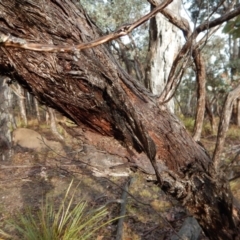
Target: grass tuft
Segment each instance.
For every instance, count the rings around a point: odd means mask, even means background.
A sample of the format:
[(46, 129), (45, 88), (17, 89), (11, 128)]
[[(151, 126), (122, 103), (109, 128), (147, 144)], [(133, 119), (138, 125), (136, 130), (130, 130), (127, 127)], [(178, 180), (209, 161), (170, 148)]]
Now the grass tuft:
[[(104, 221), (108, 213), (106, 207), (102, 207), (95, 209), (87, 210), (87, 203), (83, 201), (80, 202), (74, 206), (73, 201), (76, 189), (70, 197), (70, 190), (72, 186), (73, 182), (72, 180), (66, 192), (65, 196), (58, 209), (54, 206), (54, 202), (46, 198), (46, 201), (42, 205), (39, 211), (35, 212), (29, 208), (24, 215), (22, 214), (16, 219), (10, 222), (12, 226), (16, 231), (19, 239), (30, 240), (85, 240), (90, 238), (98, 230), (109, 223), (115, 220), (115, 219), (105, 222)], [(4, 237), (13, 239), (11, 236), (3, 231), (0, 231), (0, 235)]]

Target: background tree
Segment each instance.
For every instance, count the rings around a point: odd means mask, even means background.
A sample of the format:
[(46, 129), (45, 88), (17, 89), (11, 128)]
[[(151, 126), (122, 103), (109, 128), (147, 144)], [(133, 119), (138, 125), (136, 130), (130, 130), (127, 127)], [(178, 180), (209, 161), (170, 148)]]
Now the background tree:
[[(231, 90), (230, 82), (227, 76), (228, 70), (226, 62), (229, 61), (226, 54), (227, 50), (225, 42), (226, 42), (226, 36), (212, 36), (204, 46), (202, 49), (203, 58), (206, 66), (206, 113), (210, 119), (213, 131), (216, 135), (216, 123), (215, 118), (220, 116), (222, 106), (224, 102), (224, 98), (227, 93)], [(194, 71), (194, 65), (184, 75), (182, 84), (179, 87), (177, 96), (179, 100), (178, 101), (181, 107), (182, 113), (184, 116), (194, 117), (196, 109), (195, 107), (197, 102), (196, 89), (196, 80)]]
[[(225, 1), (207, 1), (203, 0), (201, 1), (193, 1), (189, 2), (189, 6), (188, 8), (191, 14), (191, 18), (194, 25), (193, 27), (196, 28), (197, 24), (198, 24), (204, 21), (209, 21), (209, 19), (214, 19), (230, 10), (234, 3), (230, 4)], [(196, 141), (199, 141), (200, 139), (202, 128), (204, 118), (206, 102), (206, 84), (205, 80), (206, 76), (206, 69), (203, 67), (201, 67), (201, 74), (196, 74), (197, 90), (197, 107), (195, 119), (194, 131), (193, 136)], [(193, 59), (202, 61), (203, 60), (200, 51), (193, 53)], [(206, 35), (207, 39), (211, 34), (211, 31)], [(201, 66), (199, 65), (198, 67), (195, 63), (197, 69)], [(201, 80), (197, 77), (201, 75)], [(204, 40), (206, 43), (206, 39)]]
[[(145, 78), (145, 85), (152, 93), (156, 95), (160, 95), (163, 91), (169, 75), (172, 63), (180, 48), (180, 44), (181, 38), (179, 29), (168, 21), (166, 17), (161, 14), (157, 14), (156, 17), (151, 19), (150, 22), (149, 37), (150, 35), (149, 45), (148, 56), (146, 60), (147, 64)], [(177, 15), (180, 13), (181, 7), (181, 1), (177, 0), (179, 1), (175, 1), (168, 6), (167, 9)], [(167, 104), (170, 110), (174, 113), (174, 99), (171, 99)], [(160, 4), (161, 1), (154, 1), (154, 4), (151, 5), (151, 9), (155, 8), (156, 4)]]
[[(112, 32), (119, 27), (124, 24), (130, 23), (139, 18), (143, 15), (146, 14), (149, 9), (149, 4), (145, 1), (141, 0), (125, 1), (117, 1), (113, 0), (105, 1), (96, 1), (92, 2), (90, 1), (82, 0), (81, 2), (91, 18), (104, 33)], [(148, 44), (148, 28), (149, 24), (146, 22), (138, 28), (132, 32), (126, 37), (118, 39), (109, 43), (111, 52), (128, 73), (135, 77), (139, 81), (144, 84), (145, 61), (147, 52)]]
[[(229, 59), (228, 70), (228, 76), (231, 81), (230, 85), (234, 88), (239, 82), (239, 69), (238, 69), (240, 53), (239, 48), (240, 48), (239, 41), (239, 26), (238, 28), (239, 22), (239, 17), (236, 17), (235, 19), (228, 22), (225, 26), (223, 31), (226, 33), (229, 33), (228, 40), (228, 55)], [(240, 126), (240, 103), (238, 98), (235, 103), (234, 103), (232, 115), (232, 121), (239, 126)], [(238, 5), (239, 1), (235, 1), (237, 2)]]
[(0, 89), (0, 113), (1, 111), (0, 118), (0, 124), (1, 128), (0, 137), (0, 148), (1, 160), (6, 161), (4, 160), (9, 160), (8, 159), (11, 154), (10, 145), (11, 147), (11, 136), (10, 129), (11, 125), (14, 125), (13, 116), (13, 103), (11, 93), (9, 90), (8, 85), (10, 80), (7, 76), (1, 75), (0, 78), (1, 82)]

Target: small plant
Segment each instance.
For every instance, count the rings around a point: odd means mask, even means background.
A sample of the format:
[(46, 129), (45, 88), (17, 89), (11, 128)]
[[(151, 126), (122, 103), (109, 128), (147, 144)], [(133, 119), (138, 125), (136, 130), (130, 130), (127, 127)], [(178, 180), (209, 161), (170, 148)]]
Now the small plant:
[(211, 126), (209, 122), (210, 121), (204, 121), (204, 122), (202, 130), (202, 136), (208, 137), (206, 136), (213, 135), (214, 134)]
[(240, 131), (239, 127), (234, 125), (230, 125), (230, 126), (227, 133), (227, 137), (231, 140), (239, 140), (240, 132)]
[[(64, 198), (57, 211), (55, 208), (53, 201), (51, 201), (47, 198), (45, 203), (43, 203), (39, 211), (35, 213), (35, 212), (30, 209), (29, 208), (23, 216), (22, 213), (17, 220), (12, 221), (11, 225), (16, 229), (17, 233), (20, 237), (20, 239), (29, 240), (82, 240), (89, 239), (93, 234), (95, 232), (107, 224), (115, 220), (115, 219), (105, 222), (102, 221), (106, 216), (108, 212), (105, 207), (101, 207), (97, 209), (87, 210), (87, 203), (82, 201), (75, 206), (73, 206), (73, 200), (75, 193), (76, 189), (72, 195), (73, 196), (69, 196), (69, 192), (73, 182), (72, 180), (67, 190)], [(10, 236), (9, 235), (0, 230), (0, 234), (4, 237)]]
[(194, 118), (186, 117), (187, 118), (182, 118), (183, 123), (188, 131), (191, 132), (193, 131), (194, 126), (194, 122), (195, 122)]

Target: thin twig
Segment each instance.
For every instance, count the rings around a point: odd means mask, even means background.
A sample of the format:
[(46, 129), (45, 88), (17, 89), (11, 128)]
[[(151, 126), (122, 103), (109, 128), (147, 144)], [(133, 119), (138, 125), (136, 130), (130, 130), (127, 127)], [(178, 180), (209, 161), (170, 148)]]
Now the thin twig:
[[(183, 240), (178, 234), (177, 232), (166, 218), (162, 216), (159, 212), (156, 211), (155, 213), (167, 224), (165, 225), (168, 225), (179, 238), (179, 240)], [(143, 202), (138, 199), (134, 196), (128, 191), (125, 191), (133, 200), (142, 205), (147, 206), (152, 208), (151, 204)], [(116, 186), (120, 189), (124, 190), (124, 188), (119, 185), (108, 178), (106, 177), (100, 177), (104, 179), (105, 179), (111, 183)]]
[(122, 198), (121, 208), (119, 217), (120, 217), (118, 221), (117, 229), (116, 240), (122, 240), (123, 231), (123, 227), (124, 217), (126, 214), (126, 206), (127, 202), (128, 190), (130, 186), (133, 181), (134, 178), (131, 177), (127, 183), (125, 184), (121, 200)]

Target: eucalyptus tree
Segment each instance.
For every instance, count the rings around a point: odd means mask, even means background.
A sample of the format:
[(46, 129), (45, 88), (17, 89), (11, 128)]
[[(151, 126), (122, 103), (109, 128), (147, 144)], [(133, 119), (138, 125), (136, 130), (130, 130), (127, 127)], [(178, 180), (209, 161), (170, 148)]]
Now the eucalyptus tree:
[[(77, 124), (90, 128), (94, 131), (109, 137), (109, 144), (114, 144), (111, 137), (115, 138), (125, 146), (132, 154), (129, 160), (133, 161), (135, 155), (135, 162), (141, 166), (148, 163), (138, 160), (139, 153), (145, 154), (151, 164), (161, 189), (181, 202), (198, 221), (207, 236), (211, 239), (236, 239), (239, 233), (239, 216), (233, 214), (233, 206), (229, 184), (226, 178), (219, 170), (219, 155), (226, 131), (226, 123), (229, 119), (223, 118), (216, 153), (213, 161), (202, 146), (197, 143), (188, 133), (181, 122), (168, 109), (165, 104), (175, 93), (184, 72), (192, 57), (196, 67), (196, 71), (199, 82), (204, 81), (204, 64), (200, 50), (201, 43), (196, 41), (198, 34), (216, 26), (240, 14), (240, 6), (221, 17), (201, 23), (192, 32), (187, 21), (180, 14), (176, 15), (164, 8), (172, 1), (168, 0), (158, 5), (148, 14), (129, 24), (121, 26), (113, 32), (104, 35), (94, 24), (80, 5), (74, 1), (64, 0), (42, 0), (37, 3), (31, 0), (20, 1), (16, 0), (0, 1), (0, 66), (1, 74), (8, 75), (23, 85), (39, 100), (63, 112)], [(165, 87), (159, 98), (153, 95), (123, 69), (112, 55), (106, 43), (113, 40), (126, 35), (157, 14), (159, 11), (182, 31), (186, 40), (174, 59)], [(226, 113), (233, 98), (230, 93), (225, 109)]]
[[(229, 21), (224, 28), (224, 33), (231, 33), (226, 41), (226, 36), (222, 36), (222, 42), (224, 42), (227, 50), (225, 54), (228, 58), (225, 63), (225, 67), (224, 78), (225, 83), (228, 82), (228, 84), (225, 84), (226, 88), (225, 92), (227, 93), (230, 88), (235, 88), (239, 81), (239, 72), (238, 68), (239, 58), (239, 41), (237, 38), (240, 36), (239, 31), (237, 31), (238, 28), (239, 16), (234, 19)], [(188, 4), (188, 9), (190, 13), (192, 20), (195, 24), (195, 25), (203, 21), (207, 21), (211, 18), (216, 18), (224, 14), (239, 5), (239, 0), (230, 1), (218, 0), (217, 1), (211, 0), (210, 1), (204, 0), (197, 0), (195, 1), (186, 1)], [(233, 106), (232, 119), (236, 124), (240, 125), (240, 102), (237, 98)], [(224, 98), (225, 94), (221, 94), (223, 100)]]
[[(212, 114), (219, 117), (221, 112), (220, 109), (222, 108), (226, 94), (231, 90), (230, 86), (230, 82), (228, 76), (228, 50), (226, 36), (222, 34), (222, 35), (213, 36), (209, 37), (208, 41), (203, 46), (201, 50), (206, 67), (206, 100), (206, 112), (209, 116), (211, 110)], [(197, 98), (196, 93), (196, 85), (195, 68), (192, 64), (192, 68), (188, 69), (183, 78), (182, 84), (180, 85), (177, 93), (177, 97), (182, 110), (184, 115), (194, 117)], [(213, 126), (214, 130), (216, 130), (216, 126)]]
[[(239, 84), (240, 74), (239, 66), (240, 58), (240, 30), (239, 26), (240, 20), (239, 16), (235, 18), (229, 21), (228, 21), (223, 30), (223, 32), (228, 34), (228, 39), (229, 37), (228, 44), (228, 53), (229, 61), (228, 65), (229, 71), (229, 78), (231, 81), (231, 86), (234, 87), (238, 84)], [(239, 99), (237, 99), (233, 107), (232, 118), (233, 122), (240, 126), (240, 103)], [(236, 0), (237, 4), (239, 4), (240, 2), (239, 0)]]
[[(139, 18), (145, 14), (149, 11), (149, 4), (144, 0), (136, 0), (130, 1), (126, 0), (120, 1), (113, 0), (97, 1), (93, 1), (81, 0), (81, 2), (91, 18), (101, 30), (105, 33), (112, 32), (124, 24), (128, 24), (134, 21)], [(127, 72), (132, 75), (140, 82), (144, 85), (145, 66), (145, 62), (147, 52), (148, 44), (148, 28), (149, 24), (145, 23), (136, 29), (127, 36), (121, 39), (121, 38), (111, 42), (110, 45), (110, 49), (113, 54), (118, 60)]]
[[(149, 47), (148, 51), (146, 72), (145, 79), (145, 84), (152, 93), (156, 95), (160, 95), (163, 91), (167, 81), (173, 61), (178, 52), (180, 48), (181, 41), (181, 37), (182, 33), (178, 28), (168, 21), (166, 17), (161, 14), (157, 14), (156, 17), (150, 20), (149, 35), (150, 36), (149, 43)], [(171, 11), (174, 15), (179, 15), (181, 10), (181, 0), (176, 0), (167, 7), (165, 11)], [(167, 103), (167, 105), (172, 112), (174, 112), (174, 100), (172, 97)], [(156, 4), (161, 4), (161, 0), (155, 1), (148, 1), (151, 3), (151, 7), (153, 10), (156, 6)]]
[[(125, 68), (129, 74), (135, 73), (134, 76), (141, 82), (155, 95), (160, 95), (164, 88), (171, 68), (171, 64), (180, 47), (181, 36), (181, 31), (167, 20), (167, 18), (161, 14), (157, 14), (156, 17), (151, 19), (149, 24), (146, 23), (133, 31), (129, 37), (128, 43), (119, 41), (117, 41), (117, 48), (114, 43), (113, 48), (117, 53), (118, 59), (122, 58)], [(150, 9), (154, 9), (161, 1), (149, 1), (150, 4), (143, 0), (123, 1), (107, 0), (109, 1), (94, 1), (94, 2), (83, 0), (81, 1), (98, 26), (105, 32), (112, 31), (124, 23), (130, 23), (144, 14)], [(177, 0), (170, 4), (167, 9), (177, 15), (181, 12), (181, 1)], [(174, 110), (174, 101), (171, 99), (168, 106), (173, 113)]]

